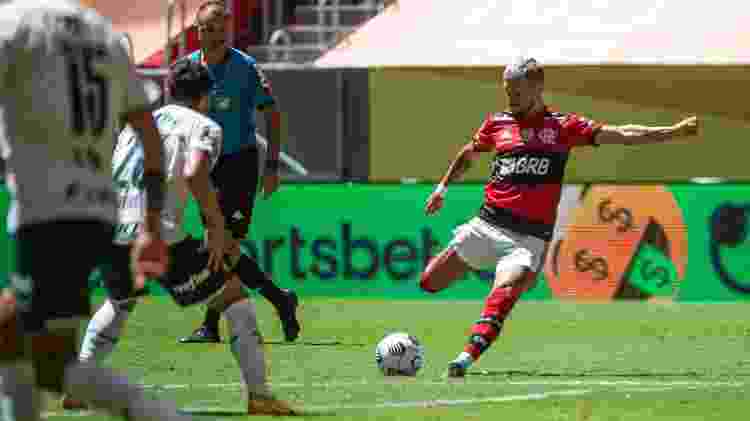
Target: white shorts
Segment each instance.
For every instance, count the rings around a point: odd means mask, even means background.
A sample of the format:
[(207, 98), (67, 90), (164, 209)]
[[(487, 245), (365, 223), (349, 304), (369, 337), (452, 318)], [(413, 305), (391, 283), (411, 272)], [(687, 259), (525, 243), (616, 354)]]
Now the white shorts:
[(537, 237), (521, 234), (494, 226), (477, 217), (475, 217), (468, 222), (457, 227), (454, 231), (454, 237), (449, 245), (468, 265), (477, 270), (487, 269), (494, 267), (496, 271), (513, 266), (521, 266), (526, 267), (535, 272), (539, 271), (543, 260), (547, 242)]

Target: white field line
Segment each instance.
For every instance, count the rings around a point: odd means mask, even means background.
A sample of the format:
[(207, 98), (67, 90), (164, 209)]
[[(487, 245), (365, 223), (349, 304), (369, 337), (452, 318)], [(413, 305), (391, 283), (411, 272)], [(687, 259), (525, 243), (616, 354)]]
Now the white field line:
[[(434, 386), (464, 384), (469, 385), (490, 385), (501, 386), (505, 385), (520, 386), (609, 386), (616, 387), (633, 386), (678, 387), (696, 386), (701, 387), (739, 387), (744, 386), (745, 382), (711, 381), (681, 381), (641, 380), (539, 380), (517, 381), (500, 381), (494, 382), (465, 380), (421, 381), (409, 378), (403, 378), (390, 381), (378, 382), (363, 381), (357, 382), (330, 382), (290, 383), (272, 383), (271, 388), (331, 388), (376, 385), (399, 384), (410, 384)], [(166, 390), (199, 389), (234, 389), (238, 390), (243, 388), (243, 383), (217, 383), (213, 384), (164, 384), (160, 385), (150, 384), (141, 385), (143, 389)]]
[(305, 407), (304, 410), (315, 412), (324, 412), (345, 409), (377, 409), (400, 408), (425, 408), (443, 406), (452, 406), (467, 405), (489, 403), (499, 403), (516, 401), (540, 400), (558, 396), (579, 396), (594, 392), (593, 391), (584, 389), (580, 390), (568, 390), (521, 394), (481, 398), (455, 399), (450, 400), (444, 399), (428, 400), (406, 401), (388, 401), (380, 403), (367, 405), (366, 404), (352, 405), (316, 406)]

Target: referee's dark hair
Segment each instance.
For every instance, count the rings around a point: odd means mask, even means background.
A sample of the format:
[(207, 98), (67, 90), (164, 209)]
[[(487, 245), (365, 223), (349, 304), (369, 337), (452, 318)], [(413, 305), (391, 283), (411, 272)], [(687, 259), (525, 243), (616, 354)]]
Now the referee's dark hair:
[(209, 93), (213, 83), (208, 70), (202, 63), (187, 59), (181, 59), (171, 66), (169, 74), (169, 88), (171, 97), (176, 101), (186, 103), (196, 100)]

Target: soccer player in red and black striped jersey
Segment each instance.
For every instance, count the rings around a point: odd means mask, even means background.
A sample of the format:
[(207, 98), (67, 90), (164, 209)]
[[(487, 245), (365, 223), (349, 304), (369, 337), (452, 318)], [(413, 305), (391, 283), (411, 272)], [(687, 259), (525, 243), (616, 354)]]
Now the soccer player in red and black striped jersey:
[(443, 205), (448, 183), (460, 178), (481, 152), (494, 153), (491, 174), (485, 188), (485, 199), (476, 216), (455, 230), (454, 237), (446, 249), (430, 261), (421, 277), (420, 288), (433, 294), (446, 288), (470, 270), (493, 267), (495, 271), (494, 285), (485, 302), (480, 318), (472, 327), (468, 342), (463, 350), (448, 366), (448, 377), (463, 377), (468, 369), (497, 338), (507, 317), (522, 293), (533, 287), (553, 232), (565, 166), (571, 150), (576, 147), (612, 144), (639, 145), (664, 142), (672, 139), (696, 135), (698, 131), (698, 120), (693, 116), (672, 126), (656, 127), (637, 125), (612, 126), (571, 113), (552, 112), (543, 101), (544, 73), (542, 66), (534, 59), (519, 58), (504, 69), (503, 86), (508, 102), (508, 111), (489, 114), (470, 142), (463, 147), (436, 189), (427, 200), (425, 211), (428, 215), (436, 213)]

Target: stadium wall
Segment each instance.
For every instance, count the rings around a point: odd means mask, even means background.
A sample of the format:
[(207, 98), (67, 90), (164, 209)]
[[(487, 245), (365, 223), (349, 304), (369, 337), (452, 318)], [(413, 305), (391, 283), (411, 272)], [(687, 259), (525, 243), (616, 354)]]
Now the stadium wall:
[[(750, 114), (740, 93), (750, 89), (750, 66), (549, 66), (546, 73), (546, 101), (562, 111), (575, 112), (613, 124), (633, 123), (667, 125), (693, 114), (702, 116), (703, 136), (686, 141), (643, 147), (610, 146), (600, 149), (582, 148), (572, 154), (566, 175), (567, 183), (618, 183), (623, 182), (668, 183), (689, 181), (692, 177), (719, 176), (736, 181), (750, 181), (745, 158), (750, 152), (750, 144), (747, 140)], [(370, 181), (394, 182), (406, 177), (433, 182), (444, 172), (449, 161), (480, 125), (486, 113), (504, 108), (505, 104), (499, 81), (499, 68), (485, 67), (450, 68), (432, 67), (428, 68), (392, 68), (370, 69), (371, 127)], [(467, 181), (485, 180), (487, 167), (479, 164), (467, 174)]]
[[(285, 133), (283, 149), (306, 169), (309, 174), (302, 181), (366, 181), (369, 176), (370, 101), (368, 88), (369, 76), (367, 69), (353, 69), (345, 71), (297, 69), (269, 69), (265, 71), (272, 82), (274, 94), (277, 98), (284, 113)], [(258, 113), (260, 134), (266, 136), (265, 114)]]
[[(625, 186), (624, 185), (566, 185), (556, 236), (535, 288), (525, 295), (525, 299), (599, 301), (632, 299), (687, 302), (704, 301), (750, 301), (750, 273), (747, 258), (750, 247), (747, 230), (750, 219), (750, 185), (731, 184), (715, 185), (686, 184)], [(432, 189), (431, 185), (286, 184), (271, 199), (258, 202), (251, 238), (243, 242), (244, 250), (255, 257), (284, 286), (295, 288), (303, 297), (318, 296), (361, 298), (474, 300), (485, 297), (493, 271), (470, 273), (450, 289), (435, 295), (425, 294), (418, 289), (419, 274), (429, 258), (447, 244), (455, 227), (474, 215), (482, 197), (482, 185), (454, 185), (444, 208), (438, 216), (425, 217), (422, 210), (424, 201)], [(199, 236), (201, 229), (195, 204), (191, 202), (186, 218), (186, 229)], [(13, 246), (3, 235), (0, 245), (3, 255), (3, 273), (8, 273)], [(4, 188), (0, 193), (0, 213), (7, 211), (8, 195)], [(154, 293), (164, 293), (151, 283)]]
[[(480, 125), (486, 113), (503, 109), (505, 105), (499, 83), (499, 69), (487, 67), (455, 68), (310, 69), (270, 67), (266, 70), (285, 113), (286, 133), (283, 149), (307, 170), (307, 176), (298, 177), (291, 173), (289, 179), (307, 182), (337, 181), (399, 182), (403, 180), (430, 182), (437, 181), (459, 149)], [(668, 144), (634, 147), (613, 145), (602, 148), (581, 148), (572, 152), (564, 181), (571, 184), (590, 183), (633, 183), (652, 184), (689, 182), (696, 177), (721, 177), (734, 182), (750, 182), (745, 161), (750, 152), (747, 134), (750, 123), (750, 112), (736, 93), (750, 90), (750, 66), (550, 66), (547, 71), (546, 100), (559, 110), (575, 112), (612, 124), (636, 123), (666, 126), (694, 113), (700, 115), (703, 127), (701, 136)], [(491, 157), (487, 155), (465, 176), (468, 182), (484, 182)], [(265, 134), (261, 113), (260, 132)]]

